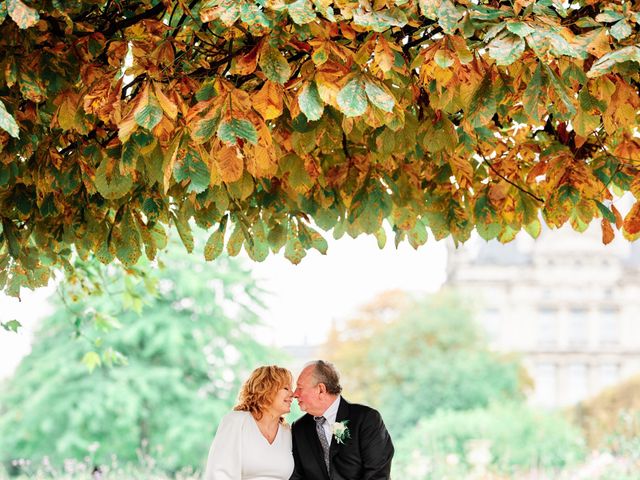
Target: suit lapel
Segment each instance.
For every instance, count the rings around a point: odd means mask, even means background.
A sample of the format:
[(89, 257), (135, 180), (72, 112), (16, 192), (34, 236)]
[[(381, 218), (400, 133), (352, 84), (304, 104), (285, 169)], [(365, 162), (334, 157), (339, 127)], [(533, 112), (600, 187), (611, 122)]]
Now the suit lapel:
[[(341, 398), (336, 416), (336, 423), (348, 420), (349, 414), (349, 403), (343, 398)], [(330, 453), (330, 460), (337, 454), (338, 450), (338, 443), (333, 435), (331, 436)]]

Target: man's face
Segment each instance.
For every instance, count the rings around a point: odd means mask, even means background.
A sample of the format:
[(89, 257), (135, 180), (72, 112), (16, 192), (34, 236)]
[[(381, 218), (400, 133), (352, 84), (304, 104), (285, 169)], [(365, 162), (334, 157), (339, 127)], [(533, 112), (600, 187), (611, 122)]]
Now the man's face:
[(322, 415), (325, 410), (322, 400), (321, 388), (316, 382), (312, 375), (313, 369), (313, 365), (304, 369), (300, 374), (297, 380), (296, 388), (294, 392), (294, 396), (298, 401), (300, 409), (311, 415), (318, 416)]

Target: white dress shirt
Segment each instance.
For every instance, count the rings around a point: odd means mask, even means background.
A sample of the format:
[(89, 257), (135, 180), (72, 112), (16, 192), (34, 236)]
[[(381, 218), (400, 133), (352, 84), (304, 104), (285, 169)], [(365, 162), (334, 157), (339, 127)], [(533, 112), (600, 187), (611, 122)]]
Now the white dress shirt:
[(330, 445), (332, 440), (332, 436), (333, 426), (336, 421), (336, 418), (341, 398), (339, 394), (333, 403), (332, 403), (322, 415), (326, 420), (322, 425), (329, 445)]

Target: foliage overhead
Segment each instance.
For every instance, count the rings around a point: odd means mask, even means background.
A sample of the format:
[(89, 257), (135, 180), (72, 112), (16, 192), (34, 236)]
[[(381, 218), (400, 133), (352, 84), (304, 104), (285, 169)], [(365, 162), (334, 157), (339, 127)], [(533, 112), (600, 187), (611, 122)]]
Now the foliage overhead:
[(640, 1), (554, 0), (305, 0), (81, 1), (7, 0), (0, 2), (0, 206), (1, 225), (0, 284), (9, 294), (18, 295), (21, 286), (37, 287), (47, 282), (53, 267), (68, 266), (74, 251), (83, 258), (93, 251), (102, 261), (135, 264), (143, 252), (152, 259), (164, 241), (166, 226), (175, 225), (188, 251), (193, 249), (191, 223), (212, 232), (203, 255), (212, 260), (225, 248), (233, 256), (243, 247), (255, 261), (281, 250), (295, 264), (312, 248), (324, 252), (328, 245), (316, 228), (340, 235), (372, 234), (385, 244), (384, 220), (394, 230), (396, 244), (406, 239), (417, 249), (431, 235), (465, 241), (475, 227), (482, 237), (508, 242), (522, 229), (537, 237), (543, 222), (554, 228), (567, 222), (582, 231), (594, 217), (602, 218), (603, 242), (611, 241), (616, 227), (632, 240), (640, 233), (640, 202), (623, 218), (611, 201), (624, 191), (640, 194), (640, 142), (638, 138)]
[[(158, 469), (174, 472), (183, 467), (199, 468), (203, 465), (219, 419), (232, 408), (242, 381), (255, 365), (273, 362), (280, 354), (254, 340), (252, 330), (258, 325), (261, 293), (247, 268), (223, 255), (213, 270), (203, 259), (192, 259), (178, 242), (172, 242), (164, 258), (165, 268), (149, 269), (146, 279), (135, 282), (120, 269), (107, 268), (95, 260), (83, 264), (83, 280), (93, 278), (102, 289), (101, 293), (85, 296), (83, 286), (66, 282), (54, 314), (44, 320), (30, 354), (24, 358), (15, 374), (0, 390), (0, 462), (10, 465), (13, 459), (27, 459), (37, 464), (45, 458), (55, 467), (61, 467), (66, 459), (89, 457), (94, 464), (111, 465), (114, 453), (120, 465), (143, 462), (149, 456), (156, 460)], [(148, 284), (157, 286), (157, 296), (148, 295)]]

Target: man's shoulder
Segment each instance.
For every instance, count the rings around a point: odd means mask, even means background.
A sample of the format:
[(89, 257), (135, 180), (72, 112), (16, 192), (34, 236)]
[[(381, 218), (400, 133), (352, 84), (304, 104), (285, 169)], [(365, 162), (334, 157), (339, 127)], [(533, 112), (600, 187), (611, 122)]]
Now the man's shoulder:
[(297, 426), (298, 428), (306, 422), (311, 421), (309, 420), (313, 417), (307, 413), (305, 413), (297, 419), (291, 423), (291, 430), (295, 430)]
[(365, 415), (368, 414), (379, 414), (379, 412), (374, 408), (366, 404), (354, 403), (349, 402), (345, 399), (342, 399), (347, 403), (350, 413), (356, 413)]

